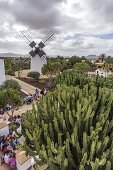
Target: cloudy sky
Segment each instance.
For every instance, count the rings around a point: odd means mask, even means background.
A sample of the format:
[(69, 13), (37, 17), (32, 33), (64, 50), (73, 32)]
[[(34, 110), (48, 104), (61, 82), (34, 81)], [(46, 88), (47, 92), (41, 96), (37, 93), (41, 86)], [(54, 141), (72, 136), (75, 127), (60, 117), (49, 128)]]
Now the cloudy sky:
[(24, 40), (19, 37), (19, 32), (25, 30), (29, 32), (31, 36), (37, 43), (51, 30), (55, 33), (55, 38), (53, 42), (46, 47), (46, 51), (48, 55), (62, 55), (67, 56), (78, 55), (78, 56), (94, 54), (99, 55), (102, 53), (113, 56), (113, 0), (104, 0), (106, 1), (101, 0), (95, 1), (97, 0), (0, 0), (0, 53), (7, 52), (12, 52), (17, 53), (26, 54), (30, 51), (30, 47), (26, 44)]

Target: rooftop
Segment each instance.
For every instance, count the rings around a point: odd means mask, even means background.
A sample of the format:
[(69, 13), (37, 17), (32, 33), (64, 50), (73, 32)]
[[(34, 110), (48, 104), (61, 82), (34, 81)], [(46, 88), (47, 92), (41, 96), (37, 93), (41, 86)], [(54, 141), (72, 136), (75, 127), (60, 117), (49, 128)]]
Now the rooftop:
[(31, 158), (30, 156), (26, 156), (25, 153), (25, 151), (20, 152), (19, 154), (17, 154), (16, 158), (18, 161), (20, 165), (21, 165)]

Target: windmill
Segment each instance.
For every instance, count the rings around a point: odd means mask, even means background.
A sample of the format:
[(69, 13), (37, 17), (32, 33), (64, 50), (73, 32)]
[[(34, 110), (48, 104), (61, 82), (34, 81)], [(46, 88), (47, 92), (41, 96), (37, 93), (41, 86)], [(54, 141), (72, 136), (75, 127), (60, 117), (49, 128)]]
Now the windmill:
[(20, 33), (20, 37), (24, 39), (26, 42), (32, 49), (29, 53), (30, 56), (25, 60), (25, 61), (30, 57), (31, 57), (31, 66), (30, 71), (35, 71), (41, 73), (41, 68), (44, 66), (42, 65), (46, 63), (47, 55), (44, 51), (43, 48), (51, 42), (54, 38), (54, 33), (51, 31), (45, 36), (41, 42), (37, 45), (35, 41), (31, 38), (30, 33), (29, 33), (26, 31), (21, 31)]

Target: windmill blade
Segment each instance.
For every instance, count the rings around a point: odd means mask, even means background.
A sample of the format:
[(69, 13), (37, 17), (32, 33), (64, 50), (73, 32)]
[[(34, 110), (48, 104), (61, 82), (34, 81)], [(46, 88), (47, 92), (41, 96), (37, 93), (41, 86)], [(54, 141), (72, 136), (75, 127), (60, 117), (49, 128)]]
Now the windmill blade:
[(29, 53), (29, 54), (31, 57), (35, 57), (36, 54), (35, 51), (31, 50)]
[(42, 50), (41, 50), (37, 53), (40, 57), (40, 58), (46, 55), (46, 53)]
[(24, 41), (28, 44), (32, 46), (33, 43), (35, 43), (32, 39), (31, 35), (29, 35), (31, 34), (26, 31), (20, 31), (20, 35), (19, 33), (20, 38), (24, 39)]
[(51, 31), (44, 37), (43, 42), (45, 45), (48, 45), (54, 38), (55, 37), (53, 32)]
[(41, 59), (45, 64), (46, 62), (46, 56), (42, 56)]
[(23, 62), (25, 63), (27, 60), (31, 59), (30, 54)]

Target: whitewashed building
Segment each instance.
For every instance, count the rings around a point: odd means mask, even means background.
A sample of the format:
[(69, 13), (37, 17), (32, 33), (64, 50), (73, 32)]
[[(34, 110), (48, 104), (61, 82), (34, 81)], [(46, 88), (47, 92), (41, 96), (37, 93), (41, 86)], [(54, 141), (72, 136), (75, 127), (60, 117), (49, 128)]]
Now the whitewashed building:
[(2, 85), (5, 80), (5, 74), (4, 61), (3, 59), (0, 59), (0, 85)]
[(112, 72), (102, 68), (98, 68), (96, 71), (96, 75), (97, 75), (101, 76), (106, 77), (112, 74)]

